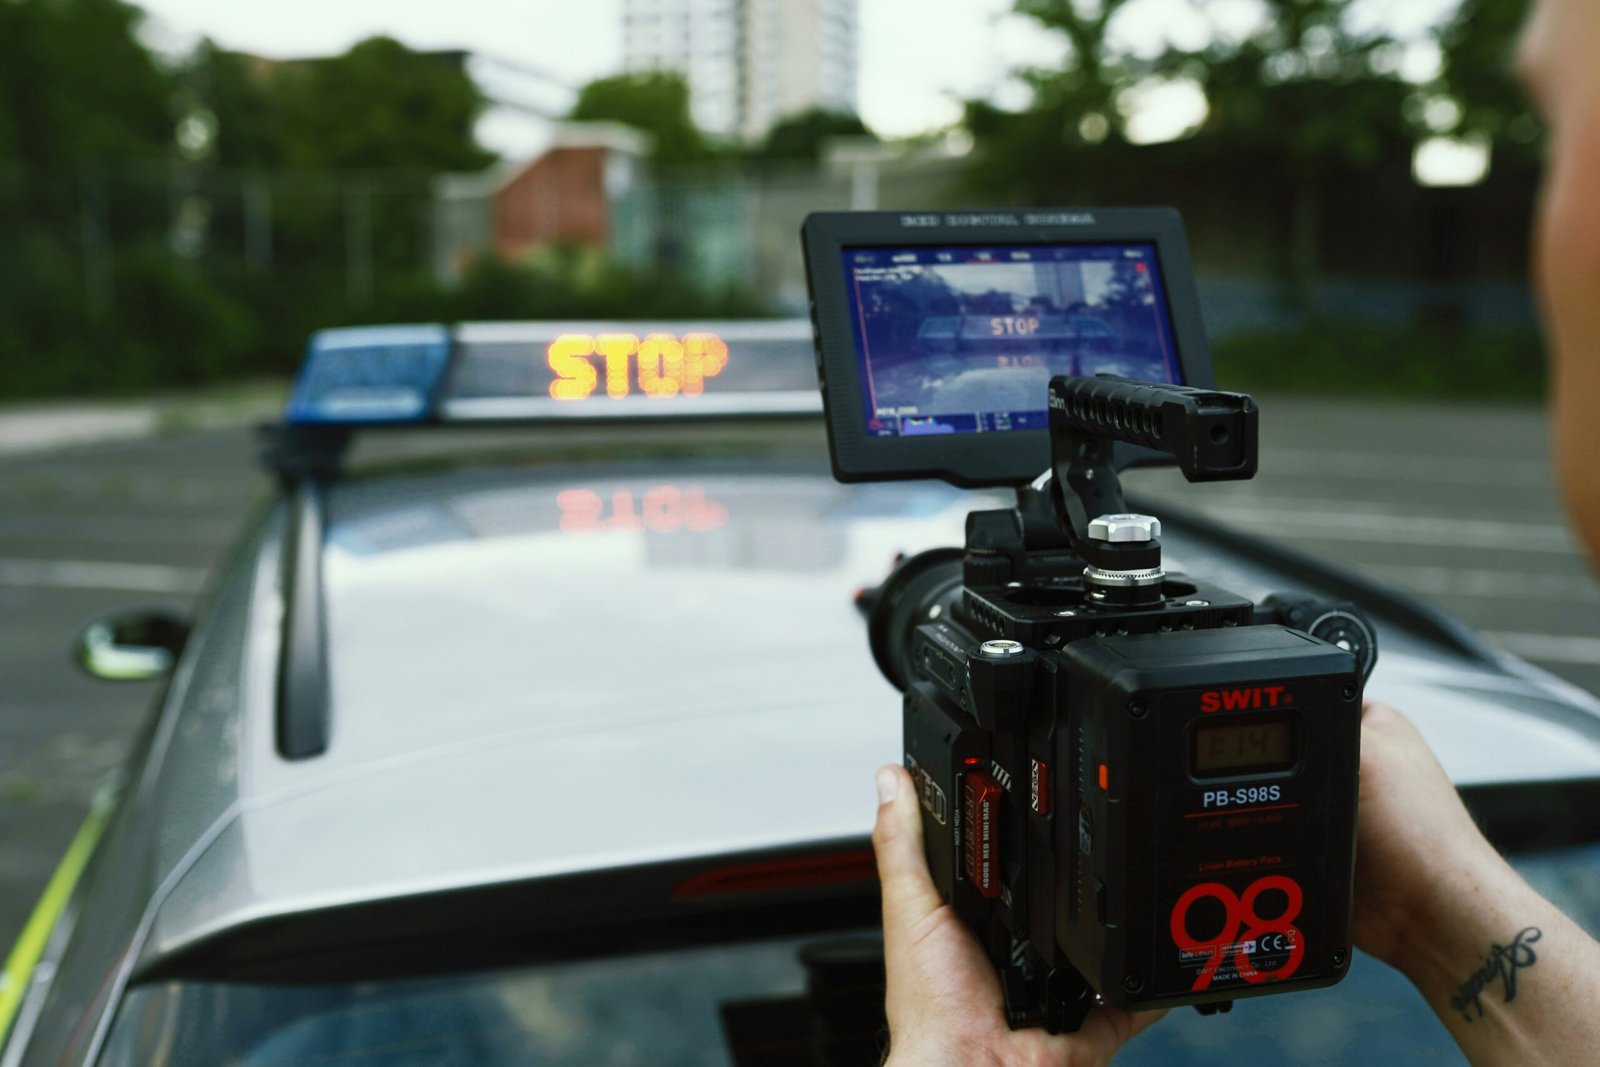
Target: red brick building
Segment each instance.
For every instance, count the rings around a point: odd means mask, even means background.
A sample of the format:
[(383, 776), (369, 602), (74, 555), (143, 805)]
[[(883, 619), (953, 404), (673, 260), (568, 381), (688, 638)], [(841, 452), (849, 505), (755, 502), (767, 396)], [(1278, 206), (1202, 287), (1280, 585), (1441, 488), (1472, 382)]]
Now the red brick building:
[(493, 248), (504, 259), (515, 260), (540, 247), (556, 244), (572, 244), (606, 249), (613, 238), (613, 202), (637, 181), (646, 142), (641, 133), (621, 125), (597, 124), (569, 124), (559, 128), (549, 148), (542, 155), (511, 174), (493, 194)]

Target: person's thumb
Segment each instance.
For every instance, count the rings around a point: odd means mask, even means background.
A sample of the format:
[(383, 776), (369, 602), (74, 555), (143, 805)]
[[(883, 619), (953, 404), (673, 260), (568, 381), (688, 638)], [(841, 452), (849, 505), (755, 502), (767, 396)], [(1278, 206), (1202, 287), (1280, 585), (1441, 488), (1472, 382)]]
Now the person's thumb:
[(909, 929), (942, 906), (943, 902), (930, 877), (924, 852), (920, 810), (911, 778), (903, 768), (889, 764), (878, 771), (876, 781), (880, 802), (872, 837), (882, 889), (885, 938), (892, 943), (908, 933)]

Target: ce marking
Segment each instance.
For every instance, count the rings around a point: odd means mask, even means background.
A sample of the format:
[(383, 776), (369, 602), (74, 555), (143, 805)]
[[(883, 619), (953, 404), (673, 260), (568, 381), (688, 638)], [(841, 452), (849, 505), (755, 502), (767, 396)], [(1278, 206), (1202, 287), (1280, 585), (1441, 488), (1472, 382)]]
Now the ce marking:
[(1271, 932), (1257, 939), (1257, 945), (1261, 953), (1287, 953), (1292, 951), (1295, 941), (1294, 936), (1287, 932)]

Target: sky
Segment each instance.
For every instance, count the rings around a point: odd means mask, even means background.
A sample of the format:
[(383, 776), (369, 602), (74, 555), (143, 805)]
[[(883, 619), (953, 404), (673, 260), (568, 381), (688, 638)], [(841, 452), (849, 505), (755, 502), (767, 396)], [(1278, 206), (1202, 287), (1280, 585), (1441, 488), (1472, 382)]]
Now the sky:
[[(416, 49), (467, 49), (545, 71), (575, 88), (621, 67), (621, 0), (332, 0), (136, 0), (152, 17), (146, 36), (165, 51), (182, 51), (205, 34), (225, 47), (279, 58), (338, 53), (367, 36), (385, 33)], [(1059, 41), (1030, 20), (1011, 14), (1012, 0), (860, 0), (859, 106), (862, 119), (881, 136), (905, 136), (946, 126), (959, 119), (961, 99), (983, 97), (1014, 108), (1027, 102), (1026, 92), (1010, 75), (1018, 67), (1059, 63), (1064, 51)], [(1252, 0), (1135, 0), (1113, 21), (1108, 35), (1140, 52), (1153, 53), (1169, 42), (1189, 48), (1215, 34), (1246, 33), (1260, 7)], [(1358, 0), (1354, 20), (1384, 25), (1404, 37), (1420, 36), (1460, 0)], [(1191, 120), (1197, 101), (1180, 93), (1142, 103), (1152, 138), (1169, 136)], [(1429, 62), (1425, 47), (1413, 61), (1424, 76)]]
[[(334, 53), (367, 36), (383, 32), (415, 48), (467, 48), (546, 71), (576, 87), (621, 68), (621, 0), (451, 0), (450, 4), (399, 0), (137, 0), (153, 19), (148, 34), (163, 49), (178, 50), (206, 34), (225, 47), (279, 57)], [(1059, 59), (1060, 47), (1030, 21), (1010, 14), (1011, 0), (862, 0), (860, 11), (860, 103), (863, 120), (885, 136), (907, 135), (950, 124), (959, 117), (961, 97), (990, 95), (1004, 83), (1014, 65)], [(930, 4), (941, 9), (939, 18), (928, 18)]]

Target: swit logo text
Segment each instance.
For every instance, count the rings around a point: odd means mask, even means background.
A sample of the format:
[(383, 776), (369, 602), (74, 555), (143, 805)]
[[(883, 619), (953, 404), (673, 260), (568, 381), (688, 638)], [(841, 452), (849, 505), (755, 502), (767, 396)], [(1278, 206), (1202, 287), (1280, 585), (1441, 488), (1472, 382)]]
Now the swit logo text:
[(1203, 712), (1266, 709), (1294, 703), (1293, 699), (1284, 686), (1262, 686), (1202, 692), (1200, 699), (1200, 707)]

